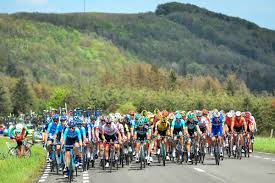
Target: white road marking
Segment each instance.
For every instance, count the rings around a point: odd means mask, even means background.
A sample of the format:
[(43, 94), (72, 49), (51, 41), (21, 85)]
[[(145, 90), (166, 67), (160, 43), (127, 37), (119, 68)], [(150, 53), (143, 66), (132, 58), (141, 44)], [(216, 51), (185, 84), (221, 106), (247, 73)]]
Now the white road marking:
[(272, 159), (270, 158), (264, 158), (262, 159), (268, 160)]
[(45, 182), (45, 179), (40, 179), (39, 182)]
[(194, 168), (196, 171), (200, 172), (204, 172), (206, 171), (199, 168)]
[(259, 156), (253, 156), (256, 158), (262, 158)]
[(83, 183), (89, 183), (89, 180), (83, 180)]
[(275, 160), (271, 160), (274, 162), (275, 162)]
[(41, 179), (47, 179), (47, 176), (42, 176)]
[(83, 180), (88, 180), (90, 178), (88, 177), (83, 177)]

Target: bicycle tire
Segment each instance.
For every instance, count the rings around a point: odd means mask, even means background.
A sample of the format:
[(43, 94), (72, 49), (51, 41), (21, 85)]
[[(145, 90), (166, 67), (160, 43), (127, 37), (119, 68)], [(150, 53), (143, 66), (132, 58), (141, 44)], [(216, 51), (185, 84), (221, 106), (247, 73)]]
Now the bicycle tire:
[(73, 159), (71, 155), (70, 157), (70, 161), (69, 168), (69, 182), (71, 183), (73, 178), (73, 167), (72, 163)]

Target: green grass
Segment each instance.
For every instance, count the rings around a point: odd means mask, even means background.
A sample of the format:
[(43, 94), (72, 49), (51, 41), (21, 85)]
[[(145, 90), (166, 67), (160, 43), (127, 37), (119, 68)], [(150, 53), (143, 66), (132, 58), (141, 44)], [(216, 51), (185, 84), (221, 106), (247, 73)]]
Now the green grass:
[(255, 139), (254, 146), (254, 150), (257, 151), (271, 153), (275, 153), (275, 138), (269, 139), (271, 138), (263, 137), (256, 137)]
[[(26, 183), (33, 182), (40, 174), (40, 170), (44, 164), (45, 162), (46, 153), (42, 147), (43, 146), (37, 145), (35, 145), (31, 148), (32, 152), (32, 156), (29, 158), (23, 158), (9, 157), (8, 159), (4, 160), (0, 160), (0, 182), (2, 183), (11, 182), (15, 182)], [(6, 145), (6, 141), (9, 141), (9, 139), (0, 139), (0, 152), (7, 152), (8, 150), (7, 146)], [(14, 145), (16, 144), (11, 144)]]

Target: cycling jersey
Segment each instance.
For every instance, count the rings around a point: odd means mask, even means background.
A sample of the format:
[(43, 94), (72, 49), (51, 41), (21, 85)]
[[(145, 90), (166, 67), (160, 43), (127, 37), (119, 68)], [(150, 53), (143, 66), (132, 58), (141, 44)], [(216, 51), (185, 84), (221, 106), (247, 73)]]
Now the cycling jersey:
[(28, 129), (24, 124), (20, 123), (19, 124), (15, 124), (17, 125), (12, 128), (10, 133), (11, 137), (12, 138), (13, 138), (18, 142), (21, 144), (21, 142), (25, 139), (29, 132), (28, 133)]
[(233, 117), (231, 118), (226, 117), (225, 120), (225, 124), (229, 127), (227, 128), (231, 128), (231, 125), (234, 119)]
[(124, 133), (124, 128), (122, 124), (118, 123), (116, 125), (119, 132), (123, 135)]
[(116, 125), (113, 123), (112, 122), (109, 128), (107, 124), (104, 124), (102, 128), (103, 128), (102, 134), (103, 134), (107, 142), (110, 142), (112, 140), (113, 142), (117, 141), (117, 135), (119, 132)]
[(57, 125), (53, 122), (51, 122), (48, 127), (47, 130), (48, 136), (48, 140), (53, 140), (54, 139), (54, 135), (56, 131)]
[(234, 127), (239, 128), (243, 126), (245, 122), (245, 118), (244, 117), (240, 117), (239, 120), (235, 115), (234, 122)]
[(185, 122), (182, 118), (179, 122), (175, 119), (174, 119), (171, 125), (171, 129), (175, 129), (173, 130), (173, 134), (179, 134), (180, 130), (181, 131), (186, 127)]
[(195, 120), (194, 120), (191, 122), (187, 120), (186, 125), (188, 132), (190, 136), (193, 136), (196, 131), (197, 131), (197, 127), (196, 127), (198, 122)]
[(79, 128), (80, 132), (82, 141), (83, 143), (84, 137), (86, 137), (86, 131), (84, 127), (82, 126)]
[(148, 136), (149, 131), (147, 126), (143, 126), (143, 128), (137, 127), (135, 128), (135, 132), (134, 132), (136, 136), (137, 134), (137, 140), (146, 140), (147, 138), (147, 134)]
[(109, 128), (107, 124), (105, 124), (102, 126), (103, 132), (102, 130), (103, 133), (101, 134), (106, 135), (104, 134), (109, 135), (111, 136), (114, 135), (118, 133), (118, 130), (115, 124), (113, 123), (112, 122)]
[(218, 118), (218, 121), (215, 121), (216, 118), (212, 118), (211, 121), (212, 136), (217, 136), (215, 135), (222, 136), (223, 120), (223, 118)]
[(198, 119), (198, 125), (202, 133), (205, 133), (207, 129), (206, 129), (208, 122), (208, 121), (203, 115), (199, 121)]
[(86, 138), (89, 138), (89, 132), (91, 136), (91, 139), (88, 139), (90, 142), (92, 138), (92, 133), (91, 132), (93, 128), (93, 125), (88, 123), (87, 122), (85, 126), (82, 126), (85, 128), (86, 134)]
[(163, 123), (160, 121), (158, 121), (155, 128), (155, 131), (158, 131), (158, 134), (162, 135), (160, 136), (165, 136), (167, 131), (170, 127), (170, 123), (168, 122)]
[(59, 123), (58, 124), (56, 128), (55, 134), (57, 135), (57, 139), (56, 137), (57, 142), (60, 142), (61, 136), (63, 132), (64, 134), (65, 128), (66, 130), (66, 126), (65, 124), (62, 128), (62, 123), (61, 122)]
[[(79, 128), (75, 127), (73, 132), (72, 130), (71, 132), (70, 128), (66, 128), (63, 135), (63, 138), (65, 142), (65, 145), (73, 145), (77, 142), (81, 142), (82, 141), (81, 136), (81, 134)], [(66, 146), (66, 151), (68, 151), (72, 148), (67, 148)]]

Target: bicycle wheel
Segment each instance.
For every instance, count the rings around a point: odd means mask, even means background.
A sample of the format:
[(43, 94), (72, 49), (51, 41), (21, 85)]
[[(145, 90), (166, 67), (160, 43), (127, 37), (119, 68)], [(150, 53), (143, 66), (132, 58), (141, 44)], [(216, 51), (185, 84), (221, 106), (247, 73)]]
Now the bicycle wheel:
[(12, 156), (18, 156), (18, 152), (16, 147), (11, 147), (8, 152), (9, 155)]
[(164, 144), (162, 141), (161, 146), (161, 153), (163, 164), (164, 167), (166, 163), (166, 149)]
[(140, 156), (140, 167), (141, 171), (143, 167), (143, 163), (144, 153), (143, 155), (144, 151), (143, 152), (144, 148), (143, 150), (144, 147), (141, 143), (140, 148), (140, 154), (139, 152)]
[(73, 162), (73, 159), (71, 155), (70, 157), (69, 170), (69, 182), (71, 183), (73, 179), (73, 164), (72, 166)]

